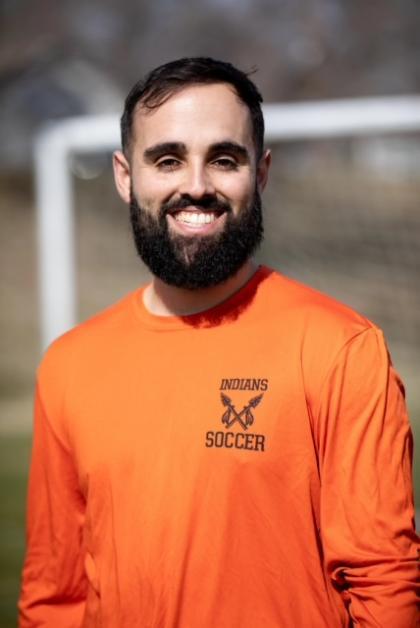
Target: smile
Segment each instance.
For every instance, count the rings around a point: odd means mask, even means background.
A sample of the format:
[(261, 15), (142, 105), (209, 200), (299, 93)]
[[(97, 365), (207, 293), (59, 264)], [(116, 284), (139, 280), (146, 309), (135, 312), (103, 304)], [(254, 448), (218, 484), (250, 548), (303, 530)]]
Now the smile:
[(215, 234), (224, 228), (227, 212), (214, 209), (204, 209), (191, 207), (191, 209), (180, 209), (167, 214), (167, 218), (173, 230), (178, 234), (188, 236), (199, 235), (210, 235)]
[(195, 225), (200, 225), (209, 224), (213, 222), (217, 219), (218, 215), (214, 212), (192, 211), (180, 211), (176, 213), (175, 212), (174, 217), (176, 221), (186, 224)]

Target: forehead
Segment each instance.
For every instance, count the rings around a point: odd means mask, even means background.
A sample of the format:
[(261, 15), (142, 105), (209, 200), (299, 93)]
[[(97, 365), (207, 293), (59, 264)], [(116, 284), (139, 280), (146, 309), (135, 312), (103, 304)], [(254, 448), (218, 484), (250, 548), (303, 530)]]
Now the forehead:
[(164, 103), (155, 109), (149, 110), (138, 107), (135, 111), (133, 122), (133, 143), (134, 151), (162, 142), (183, 142), (188, 147), (203, 147), (219, 142), (229, 140), (243, 144), (253, 150), (252, 124), (249, 109), (239, 98), (233, 88), (229, 84), (220, 83), (207, 85), (193, 85), (185, 88), (169, 97)]

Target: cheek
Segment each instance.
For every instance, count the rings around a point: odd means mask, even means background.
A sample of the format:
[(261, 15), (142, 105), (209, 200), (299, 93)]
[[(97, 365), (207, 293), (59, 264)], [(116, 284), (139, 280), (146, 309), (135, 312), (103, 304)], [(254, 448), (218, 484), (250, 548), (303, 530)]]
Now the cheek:
[(150, 213), (154, 213), (160, 204), (160, 200), (156, 196), (153, 189), (152, 189), (147, 185), (142, 185), (142, 183), (136, 180), (133, 184), (131, 192), (138, 204), (141, 209)]
[(230, 185), (225, 187), (225, 191), (226, 195), (230, 198), (233, 203), (239, 206), (247, 205), (251, 197), (253, 197), (255, 189), (255, 180), (251, 178), (247, 177), (248, 178), (241, 178), (234, 181), (230, 181)]
[(152, 194), (136, 194), (136, 199), (141, 211), (147, 214), (152, 217), (157, 218), (160, 214), (161, 208), (165, 200), (161, 198), (157, 198)]
[(156, 172), (156, 170), (145, 166), (137, 167), (137, 168), (133, 176), (133, 184), (134, 190), (137, 196), (149, 199), (153, 202), (159, 201), (172, 192), (175, 185), (176, 184), (175, 177), (169, 177), (163, 173)]
[(151, 214), (157, 214), (159, 211), (161, 206), (167, 199), (167, 195), (163, 186), (158, 186), (152, 185), (146, 180), (143, 185), (139, 181), (135, 186), (133, 191), (138, 204), (144, 210)]

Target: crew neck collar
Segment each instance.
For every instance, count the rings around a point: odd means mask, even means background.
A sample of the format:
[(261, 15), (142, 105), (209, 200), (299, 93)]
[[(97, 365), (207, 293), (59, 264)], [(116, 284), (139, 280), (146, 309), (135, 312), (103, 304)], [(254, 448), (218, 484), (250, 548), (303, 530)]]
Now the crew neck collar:
[(237, 319), (247, 308), (252, 301), (253, 297), (257, 290), (259, 285), (271, 272), (266, 266), (259, 266), (255, 272), (241, 288), (226, 299), (213, 307), (201, 312), (189, 315), (164, 316), (151, 313), (144, 305), (144, 292), (147, 286), (143, 286), (132, 294), (132, 301), (136, 315), (146, 327), (159, 331), (168, 331), (178, 329), (194, 329), (209, 328), (230, 323)]

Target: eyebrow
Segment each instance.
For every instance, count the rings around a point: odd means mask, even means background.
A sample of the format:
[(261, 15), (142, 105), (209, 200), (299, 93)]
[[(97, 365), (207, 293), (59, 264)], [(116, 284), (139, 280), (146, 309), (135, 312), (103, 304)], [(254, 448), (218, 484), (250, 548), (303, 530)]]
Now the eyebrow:
[[(173, 154), (184, 156), (188, 153), (187, 148), (185, 144), (181, 142), (164, 142), (152, 146), (146, 149), (143, 154), (145, 160), (152, 163), (164, 155)], [(208, 150), (208, 154), (223, 153), (227, 153), (235, 156), (242, 161), (249, 161), (250, 157), (249, 152), (246, 147), (238, 143), (226, 140), (211, 145)]]
[(164, 142), (152, 146), (146, 149), (143, 154), (145, 161), (153, 162), (160, 157), (169, 154), (177, 154), (184, 155), (188, 152), (185, 144), (180, 142)]
[(246, 147), (242, 145), (235, 142), (229, 141), (224, 141), (213, 144), (209, 149), (209, 153), (213, 154), (216, 153), (227, 153), (235, 156), (239, 159), (243, 161), (249, 161), (250, 157), (249, 152)]

